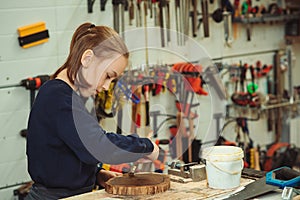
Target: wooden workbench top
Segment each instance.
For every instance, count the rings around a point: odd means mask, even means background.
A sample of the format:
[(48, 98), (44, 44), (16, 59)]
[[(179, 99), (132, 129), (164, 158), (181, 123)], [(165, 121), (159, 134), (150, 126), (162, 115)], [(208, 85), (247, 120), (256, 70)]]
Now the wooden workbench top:
[[(100, 190), (71, 197), (64, 199), (67, 200), (93, 200), (106, 199), (106, 200), (110, 199), (117, 200), (115, 199), (138, 200), (169, 199), (176, 200), (176, 199), (180, 200), (184, 200), (199, 199), (197, 200), (206, 199), (211, 199), (215, 198), (219, 196), (225, 195), (230, 193), (237, 189), (237, 188), (225, 190), (216, 189), (212, 189), (207, 186), (206, 180), (202, 180), (204, 181), (196, 182), (180, 183), (171, 181), (171, 186), (169, 190), (165, 192), (153, 195), (133, 196), (124, 196), (108, 194), (105, 190)], [(242, 178), (241, 181), (241, 186), (246, 185), (254, 180), (246, 179)]]

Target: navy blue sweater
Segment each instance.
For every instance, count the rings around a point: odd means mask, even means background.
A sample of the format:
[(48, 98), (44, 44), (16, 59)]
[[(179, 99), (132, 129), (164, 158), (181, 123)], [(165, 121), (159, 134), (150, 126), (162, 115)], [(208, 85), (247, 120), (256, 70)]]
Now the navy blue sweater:
[(149, 139), (132, 136), (126, 136), (113, 133), (108, 133), (101, 128), (96, 118), (89, 113), (85, 107), (83, 99), (73, 91), (71, 87), (61, 80), (55, 79), (46, 82), (40, 89), (30, 113), (28, 125), (27, 146), (28, 170), (31, 177), (34, 182), (49, 188), (58, 188), (74, 190), (93, 185), (95, 182), (95, 175), (98, 163), (117, 164), (121, 163), (132, 162), (147, 155), (153, 151), (153, 145)]

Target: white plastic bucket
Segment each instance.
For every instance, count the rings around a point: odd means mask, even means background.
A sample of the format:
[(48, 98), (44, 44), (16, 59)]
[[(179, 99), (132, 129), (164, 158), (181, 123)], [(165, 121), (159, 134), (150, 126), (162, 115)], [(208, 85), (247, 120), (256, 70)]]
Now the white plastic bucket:
[(242, 149), (238, 147), (230, 146), (212, 146), (214, 147), (205, 148), (202, 152), (202, 158), (206, 159), (206, 171), (208, 184), (210, 188), (219, 189), (229, 189), (237, 187), (240, 185), (241, 173), (244, 164), (243, 161), (244, 153)]

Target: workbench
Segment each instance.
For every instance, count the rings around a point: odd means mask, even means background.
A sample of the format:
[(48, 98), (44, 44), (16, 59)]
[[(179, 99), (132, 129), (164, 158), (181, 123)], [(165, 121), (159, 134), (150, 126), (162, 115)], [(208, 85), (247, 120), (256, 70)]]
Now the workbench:
[[(88, 200), (109, 199), (115, 199), (138, 200), (169, 199), (176, 200), (176, 199), (180, 200), (184, 200), (199, 199), (197, 200), (206, 199), (213, 199), (227, 195), (235, 191), (237, 188), (223, 190), (219, 189), (212, 189), (207, 186), (207, 180), (202, 180), (204, 181), (194, 182), (183, 183), (175, 182), (171, 181), (171, 185), (170, 189), (165, 192), (153, 195), (131, 196), (124, 196), (108, 194), (105, 190), (99, 190), (71, 197), (64, 199), (65, 200)], [(247, 185), (254, 180), (241, 178), (241, 182), (240, 186)]]

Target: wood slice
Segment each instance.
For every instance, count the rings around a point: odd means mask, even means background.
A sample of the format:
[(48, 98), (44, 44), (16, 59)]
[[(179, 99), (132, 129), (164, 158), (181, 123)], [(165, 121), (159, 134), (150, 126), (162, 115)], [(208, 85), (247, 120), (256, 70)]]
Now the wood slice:
[(108, 181), (106, 182), (105, 189), (106, 192), (111, 194), (120, 195), (147, 195), (159, 193), (163, 192), (169, 189), (170, 187), (170, 180), (169, 176), (165, 174), (153, 173), (137, 173), (132, 176), (125, 175), (123, 176), (119, 176), (112, 178)]

